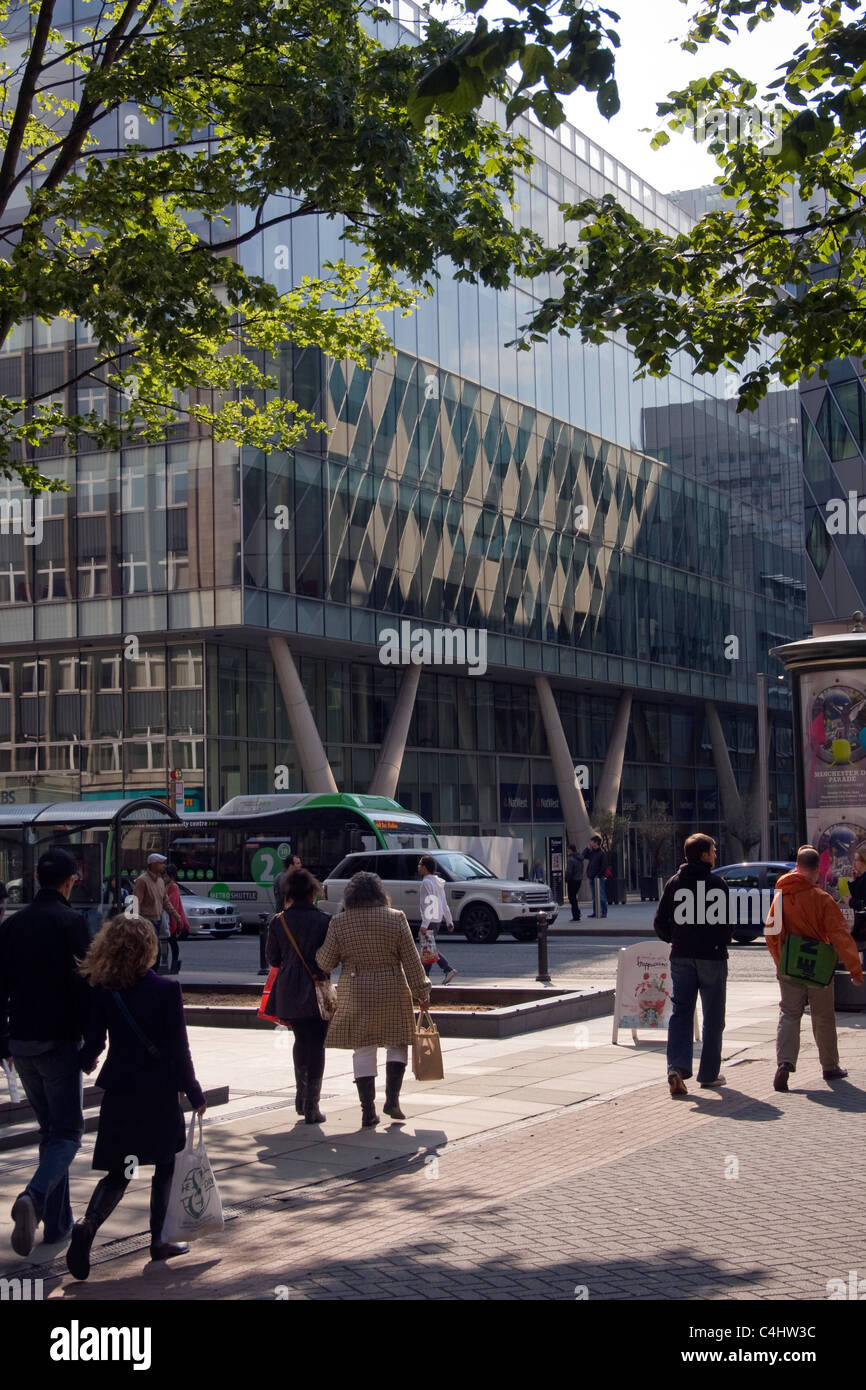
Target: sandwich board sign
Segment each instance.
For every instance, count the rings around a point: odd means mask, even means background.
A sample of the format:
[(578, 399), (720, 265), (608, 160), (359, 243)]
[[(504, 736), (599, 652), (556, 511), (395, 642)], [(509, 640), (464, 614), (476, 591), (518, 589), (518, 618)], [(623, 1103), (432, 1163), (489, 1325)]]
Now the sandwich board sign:
[[(631, 1028), (633, 1041), (637, 1042), (637, 1030), (666, 1031), (672, 1011), (672, 985), (670, 961), (670, 945), (661, 941), (639, 943), (621, 950), (618, 957), (612, 1042), (618, 1044), (618, 1033), (621, 1028)], [(700, 1037), (695, 1017), (695, 1038)]]

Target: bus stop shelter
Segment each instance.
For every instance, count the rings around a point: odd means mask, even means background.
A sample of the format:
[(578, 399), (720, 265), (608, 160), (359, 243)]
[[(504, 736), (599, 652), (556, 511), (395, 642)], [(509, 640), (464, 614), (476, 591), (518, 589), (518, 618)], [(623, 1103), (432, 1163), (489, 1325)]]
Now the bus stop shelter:
[(70, 903), (85, 915), (93, 931), (107, 911), (118, 908), (123, 900), (123, 881), (142, 871), (149, 852), (165, 853), (169, 827), (179, 824), (181, 818), (165, 802), (149, 797), (127, 799), (20, 804), (0, 807), (0, 879), (7, 884), (9, 912), (32, 900), (37, 890), (36, 867), (39, 859), (50, 847), (61, 846), (75, 856), (79, 875)]

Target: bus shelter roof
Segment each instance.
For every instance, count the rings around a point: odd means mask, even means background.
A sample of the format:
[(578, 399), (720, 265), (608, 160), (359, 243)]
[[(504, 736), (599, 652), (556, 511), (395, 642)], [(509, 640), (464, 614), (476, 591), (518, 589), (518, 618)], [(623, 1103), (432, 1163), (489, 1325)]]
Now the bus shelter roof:
[(0, 828), (45, 824), (68, 825), (72, 823), (112, 826), (122, 822), (143, 823), (158, 821), (180, 823), (181, 818), (163, 801), (150, 797), (83, 802), (77, 801), (46, 803), (29, 803), (0, 807)]

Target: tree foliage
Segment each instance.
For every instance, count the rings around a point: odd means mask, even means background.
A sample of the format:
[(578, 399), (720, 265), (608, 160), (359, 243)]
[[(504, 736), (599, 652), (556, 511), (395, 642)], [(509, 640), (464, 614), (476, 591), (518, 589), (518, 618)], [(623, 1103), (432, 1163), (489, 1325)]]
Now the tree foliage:
[[(417, 39), (387, 47), (373, 37), (375, 19), (386, 13), (360, 0), (121, 0), (91, 5), (93, 18), (72, 29), (55, 21), (56, 0), (0, 7), (5, 63), (0, 72), (0, 346), (26, 318), (78, 320), (90, 326), (94, 347), (81, 379), (113, 390), (108, 419), (70, 409), (72, 379), (47, 392), (0, 396), (0, 473), (18, 474), (29, 487), (53, 485), (38, 472), (39, 447), (88, 438), (107, 448), (129, 439), (157, 439), (186, 417), (222, 437), (266, 447), (291, 447), (317, 422), (293, 401), (281, 399), (264, 365), (280, 344), (315, 345), (327, 354), (366, 362), (391, 346), (381, 320), (386, 309), (406, 313), (435, 280), (438, 257), (449, 257), (455, 274), (502, 288), (540, 243), (511, 216), (515, 174), (532, 162), (527, 146), (472, 108), (441, 113), (419, 130), (408, 110), (422, 75), (440, 62), (455, 40), (452, 31), (432, 18)], [(302, 276), (283, 294), (244, 254), (259, 236), (301, 221), (338, 229), (345, 240), (320, 277)]]
[[(546, 249), (532, 267), (558, 275), (558, 287), (522, 327), (521, 347), (555, 332), (577, 331), (585, 342), (600, 342), (620, 332), (632, 347), (642, 374), (666, 375), (678, 353), (687, 354), (698, 374), (750, 365), (740, 381), (738, 409), (754, 408), (775, 379), (789, 384), (838, 357), (866, 355), (866, 292), (864, 286), (866, 127), (866, 25), (860, 0), (824, 0), (810, 5), (809, 40), (778, 66), (779, 75), (761, 94), (750, 79), (729, 67), (698, 78), (657, 105), (669, 130), (698, 129), (707, 110), (717, 113), (707, 144), (721, 168), (716, 181), (726, 203), (698, 220), (689, 232), (676, 235), (640, 223), (612, 194), (564, 208), (565, 217), (580, 220), (589, 255), (583, 258), (569, 244)], [(779, 10), (800, 13), (804, 0), (690, 0), (682, 48), (696, 55), (713, 38), (729, 44), (730, 34), (771, 21)], [(548, 52), (548, 66), (535, 59), (532, 72), (551, 73), (559, 39), (546, 36), (530, 5), (523, 25)], [(796, 192), (802, 201), (795, 219), (784, 217), (784, 201)], [(473, 89), (472, 71), (467, 69), (457, 94)], [(537, 106), (536, 115), (552, 127), (558, 122)], [(765, 122), (743, 119), (756, 105)], [(666, 128), (656, 136), (656, 145), (669, 139)], [(452, 56), (472, 49), (465, 39)], [(754, 352), (765, 359), (754, 366)]]

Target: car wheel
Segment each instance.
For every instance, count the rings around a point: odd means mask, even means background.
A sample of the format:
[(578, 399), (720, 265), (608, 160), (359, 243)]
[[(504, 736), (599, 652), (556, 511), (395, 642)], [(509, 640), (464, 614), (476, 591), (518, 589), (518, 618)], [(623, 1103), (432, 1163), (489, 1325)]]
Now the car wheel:
[(460, 917), (460, 929), (468, 941), (474, 944), (490, 944), (496, 940), (500, 931), (500, 923), (494, 911), (483, 903), (477, 903), (468, 905)]
[(733, 932), (733, 940), (739, 944), (749, 944), (759, 939), (760, 933), (748, 933), (748, 934)]
[(516, 941), (523, 942), (532, 942), (537, 941), (538, 935), (538, 931), (537, 927), (528, 927), (513, 930), (511, 934)]

